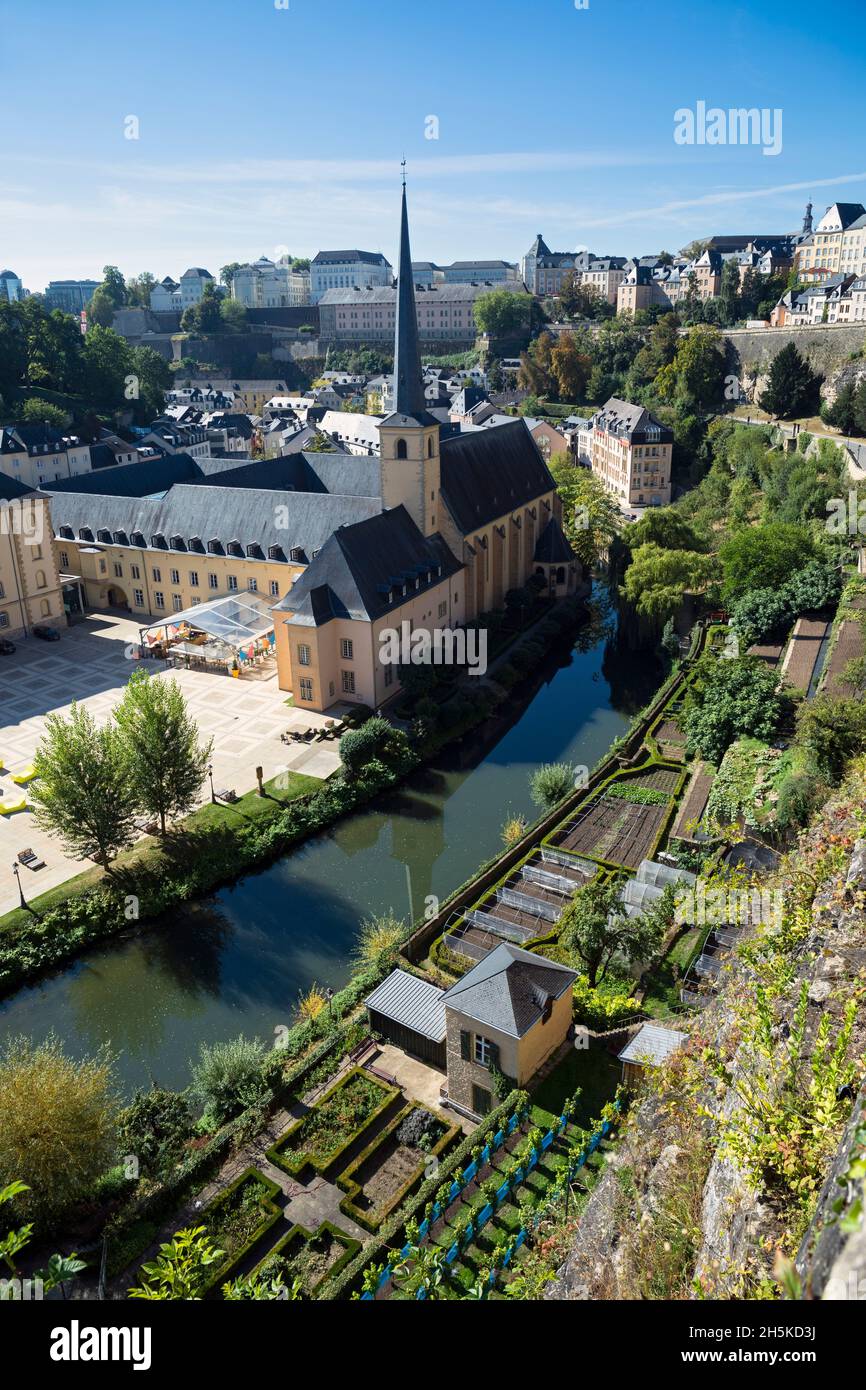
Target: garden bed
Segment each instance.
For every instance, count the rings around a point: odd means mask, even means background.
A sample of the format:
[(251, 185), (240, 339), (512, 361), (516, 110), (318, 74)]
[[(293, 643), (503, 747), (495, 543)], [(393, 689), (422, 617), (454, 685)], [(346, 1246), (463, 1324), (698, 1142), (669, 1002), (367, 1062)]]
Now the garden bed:
[[(439, 1157), (453, 1142), (460, 1132), (459, 1126), (449, 1125), (423, 1106), (408, 1106), (398, 1114), (378, 1136), (364, 1149), (337, 1179), (337, 1185), (348, 1195), (340, 1202), (340, 1210), (371, 1232), (377, 1231), (386, 1217), (391, 1214), (422, 1179), (430, 1157)], [(430, 1116), (429, 1143), (426, 1147), (401, 1141), (398, 1132), (411, 1114), (425, 1114)]]
[(316, 1102), (310, 1111), (292, 1124), (267, 1154), (269, 1160), (295, 1177), (306, 1167), (310, 1166), (320, 1173), (324, 1173), (343, 1157), (352, 1143), (401, 1096), (400, 1091), (359, 1068), (353, 1068)]
[(225, 1252), (226, 1257), (207, 1282), (206, 1291), (212, 1291), (220, 1286), (254, 1246), (281, 1218), (282, 1212), (274, 1199), (280, 1195), (280, 1188), (256, 1169), (250, 1166), (204, 1209), (196, 1223), (205, 1227), (206, 1232), (214, 1245)]
[(300, 1280), (304, 1297), (312, 1298), (325, 1281), (336, 1276), (354, 1257), (361, 1248), (362, 1243), (326, 1220), (313, 1232), (299, 1225), (294, 1225), (252, 1272), (254, 1277), (280, 1278), (289, 1289), (296, 1279)]
[(584, 813), (579, 820), (551, 834), (550, 843), (570, 852), (608, 863), (636, 869), (656, 843), (669, 812), (668, 805), (640, 805), (603, 796)]

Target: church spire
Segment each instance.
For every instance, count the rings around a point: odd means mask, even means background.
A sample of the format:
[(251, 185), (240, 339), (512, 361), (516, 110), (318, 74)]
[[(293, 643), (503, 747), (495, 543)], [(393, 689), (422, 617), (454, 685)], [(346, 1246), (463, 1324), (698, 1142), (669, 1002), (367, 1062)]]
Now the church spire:
[(426, 404), (423, 390), (414, 282), (412, 272), (406, 193), (404, 160), (400, 244), (397, 283), (394, 371), (394, 409), (396, 413), (418, 418), (424, 415)]

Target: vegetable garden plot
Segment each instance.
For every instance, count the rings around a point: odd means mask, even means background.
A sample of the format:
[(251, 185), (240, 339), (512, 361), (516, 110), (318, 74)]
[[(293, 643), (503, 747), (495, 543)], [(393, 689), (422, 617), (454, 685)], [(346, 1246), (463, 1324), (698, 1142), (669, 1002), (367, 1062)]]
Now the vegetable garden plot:
[(668, 814), (668, 805), (644, 805), (603, 797), (589, 808), (580, 819), (556, 834), (555, 842), (564, 849), (636, 870), (643, 859), (648, 858)]

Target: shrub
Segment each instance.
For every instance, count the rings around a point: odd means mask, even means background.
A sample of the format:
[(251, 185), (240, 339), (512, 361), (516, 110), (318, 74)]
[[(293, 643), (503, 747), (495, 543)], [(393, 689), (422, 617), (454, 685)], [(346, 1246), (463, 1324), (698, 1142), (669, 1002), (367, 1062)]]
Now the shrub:
[(544, 809), (551, 809), (574, 789), (574, 772), (570, 764), (544, 764), (530, 775), (530, 792), (533, 803)]
[(340, 742), (340, 754), (345, 769), (355, 777), (375, 760), (387, 766), (399, 766), (408, 752), (408, 743), (405, 734), (391, 725), (388, 720), (374, 715), (359, 728), (344, 734)]
[(207, 1115), (220, 1122), (248, 1106), (261, 1103), (269, 1098), (269, 1091), (262, 1077), (262, 1064), (265, 1052), (264, 1044), (258, 1039), (239, 1037), (225, 1042), (201, 1046), (199, 1061), (192, 1067), (192, 1089), (205, 1105)]
[(119, 1140), (122, 1152), (137, 1156), (141, 1173), (153, 1175), (164, 1171), (175, 1162), (192, 1131), (192, 1118), (188, 1101), (183, 1094), (153, 1086), (148, 1090), (136, 1092), (130, 1105), (122, 1111), (120, 1117)]

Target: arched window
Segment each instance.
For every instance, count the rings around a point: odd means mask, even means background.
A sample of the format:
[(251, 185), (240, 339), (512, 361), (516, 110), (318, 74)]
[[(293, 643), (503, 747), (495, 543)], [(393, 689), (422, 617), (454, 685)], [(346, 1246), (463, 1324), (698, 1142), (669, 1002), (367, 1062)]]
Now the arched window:
[(396, 459), (407, 459), (407, 445), (406, 440), (401, 438), (397, 441), (396, 448)]
[(565, 568), (561, 566), (557, 568), (556, 575), (556, 582), (558, 585), (566, 582)]
[(47, 599), (43, 599), (40, 604), (42, 617), (47, 617), (51, 615), (51, 607), (50, 603)]
[(36, 573), (35, 579), (37, 588), (45, 588), (47, 584), (45, 571), (40, 569)]
[(433, 442), (432, 436), (428, 440), (428, 457), (432, 458), (434, 453)]

